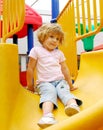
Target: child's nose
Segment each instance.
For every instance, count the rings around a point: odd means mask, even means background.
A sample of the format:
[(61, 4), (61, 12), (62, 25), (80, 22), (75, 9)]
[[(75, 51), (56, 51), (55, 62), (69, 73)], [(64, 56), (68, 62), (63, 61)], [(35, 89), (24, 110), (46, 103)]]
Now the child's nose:
[(52, 39), (56, 42), (58, 40), (55, 38)]

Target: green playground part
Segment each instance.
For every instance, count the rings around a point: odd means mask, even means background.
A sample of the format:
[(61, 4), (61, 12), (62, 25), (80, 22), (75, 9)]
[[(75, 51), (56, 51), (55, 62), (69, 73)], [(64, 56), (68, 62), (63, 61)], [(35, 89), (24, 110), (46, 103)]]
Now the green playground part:
[(84, 50), (87, 51), (92, 51), (94, 47), (94, 39), (95, 35), (91, 36), (90, 36), (86, 38), (82, 39), (84, 46)]
[[(87, 51), (92, 51), (94, 47), (94, 39), (95, 35), (93, 35), (82, 39), (83, 43), (84, 50)], [(81, 30), (81, 35), (84, 34), (84, 30), (82, 22), (80, 25), (80, 30), (81, 28), (80, 32)], [(78, 24), (76, 24), (76, 33), (78, 33)], [(86, 33), (90, 32), (89, 31), (88, 26), (86, 26)], [(95, 29), (93, 24), (92, 26), (92, 30), (94, 30)], [(101, 23), (96, 24), (99, 26), (100, 24)], [(103, 31), (103, 28), (100, 30)]]

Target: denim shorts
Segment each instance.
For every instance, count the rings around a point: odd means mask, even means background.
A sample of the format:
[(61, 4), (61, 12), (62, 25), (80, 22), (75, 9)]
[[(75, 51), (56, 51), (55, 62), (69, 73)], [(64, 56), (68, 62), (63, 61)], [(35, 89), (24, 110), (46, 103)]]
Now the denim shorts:
[(59, 98), (64, 105), (65, 106), (69, 100), (74, 98), (75, 99), (76, 99), (78, 105), (81, 105), (82, 103), (82, 101), (76, 97), (72, 94), (71, 94), (69, 85), (68, 84), (65, 80), (56, 80), (58, 81), (48, 82), (43, 82), (37, 86), (38, 93), (40, 94), (40, 108), (42, 108), (42, 104), (45, 102), (49, 101), (53, 103), (54, 104), (54, 108), (57, 108), (58, 106), (57, 102), (57, 98)]

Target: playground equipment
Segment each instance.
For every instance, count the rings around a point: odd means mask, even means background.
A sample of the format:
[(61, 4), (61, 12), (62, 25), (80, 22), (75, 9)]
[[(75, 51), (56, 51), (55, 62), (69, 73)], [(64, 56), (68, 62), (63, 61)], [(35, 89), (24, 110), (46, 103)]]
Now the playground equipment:
[[(14, 3), (11, 1), (9, 2), (8, 0), (8, 2), (5, 0), (3, 2), (3, 13), (1, 17), (3, 18), (2, 27), (3, 25), (2, 31), (3, 29), (2, 34), (2, 42), (6, 42), (6, 40), (9, 36), (10, 37), (17, 32), (23, 27), (24, 21), (25, 16), (24, 13), (25, 6), (21, 6), (23, 7), (19, 9), (19, 4), (23, 5), (24, 1), (16, 1), (15, 7), (14, 5), (13, 7)], [(11, 5), (13, 6), (9, 6), (9, 4)], [(16, 19), (19, 21), (14, 20)]]
[[(78, 73), (77, 62), (77, 55), (76, 41), (83, 39), (87, 37), (92, 36), (98, 33), (101, 29), (103, 25), (102, 17), (102, 0), (90, 0), (92, 1), (86, 0), (87, 1), (81, 0), (83, 1), (75, 0), (69, 0), (68, 2), (62, 11), (57, 18), (57, 22), (61, 25), (65, 33), (66, 38), (65, 43), (60, 49), (62, 49), (68, 60), (67, 59), (67, 63), (70, 69), (71, 75), (74, 80), (76, 79)], [(83, 29), (84, 31), (82, 35), (80, 26), (82, 22), (83, 26)], [(76, 28), (78, 28), (78, 32), (76, 35)], [(92, 25), (94, 26), (94, 30), (92, 30)], [(88, 26), (88, 32), (86, 31), (87, 29), (87, 24)], [(97, 10), (99, 10), (98, 12), (97, 14)], [(78, 27), (76, 26), (74, 25), (78, 25)], [(97, 24), (100, 23), (100, 25)], [(92, 10), (91, 8), (92, 6)], [(67, 48), (69, 49), (66, 49)]]
[[(24, 24), (21, 30), (14, 35), (13, 35), (13, 43), (15, 43), (14, 41), (18, 41), (15, 39), (18, 38), (22, 38), (26, 36), (27, 36), (27, 43), (28, 49), (26, 55), (20, 55), (21, 62), (20, 67), (20, 83), (24, 86), (28, 85), (27, 84), (26, 79), (26, 74), (27, 62), (26, 64), (27, 60), (27, 55), (30, 51), (32, 47), (33, 47), (35, 43), (34, 42), (34, 36), (33, 32), (37, 30), (42, 24), (42, 17), (34, 10), (29, 6), (27, 5), (25, 5), (25, 17)], [(14, 36), (16, 36), (16, 38), (15, 38)]]
[[(40, 130), (39, 126), (36, 125), (38, 121), (42, 115), (42, 113), (38, 106), (39, 102), (39, 96), (30, 92), (21, 86), (19, 80), (19, 76), (18, 53), (18, 49), (17, 45), (13, 44), (7, 44), (1, 43), (0, 46), (0, 99), (1, 103), (0, 108), (0, 118), (1, 124), (0, 126), (2, 130)], [(81, 55), (80, 69), (76, 80), (75, 81), (75, 85), (79, 86), (79, 88), (73, 92), (75, 95), (83, 100), (83, 104), (80, 109), (81, 109), (81, 112), (71, 117), (66, 116), (64, 112), (64, 107), (60, 102), (58, 99), (58, 103), (59, 109), (54, 111), (55, 118), (59, 121), (58, 122), (57, 124), (50, 127), (46, 128), (46, 130), (69, 130), (67, 129), (74, 130), (82, 130), (80, 129), (87, 130), (103, 130), (103, 95), (102, 93), (103, 89), (102, 84), (103, 86), (103, 59), (102, 61), (103, 55), (103, 51), (101, 51), (103, 50), (85, 53)], [(62, 49), (67, 57), (68, 57), (68, 51), (70, 50), (69, 46), (73, 49), (69, 52), (70, 57), (73, 56), (72, 59), (76, 60), (76, 53), (75, 49), (76, 49), (75, 45), (76, 45), (74, 41), (76, 41), (87, 36), (97, 33), (101, 28), (103, 24), (103, 18), (102, 14), (103, 10), (102, 5), (103, 7), (103, 0), (98, 0), (100, 3), (100, 26), (95, 28), (96, 30), (85, 33), (82, 36), (78, 27), (78, 34), (80, 35), (76, 36), (75, 34), (74, 9), (74, 0), (70, 0), (67, 4), (63, 11), (60, 15), (57, 20), (63, 27), (63, 29), (67, 29), (65, 28), (69, 26), (62, 25), (64, 24), (68, 25), (69, 22), (70, 24), (69, 29), (72, 29), (66, 34), (68, 34), (66, 40), (66, 45), (64, 45)], [(19, 6), (19, 10), (24, 7), (24, 1), (15, 0), (15, 1), (12, 7)], [(21, 13), (20, 18), (15, 20), (17, 20), (20, 24), (19, 20), (24, 19), (24, 12), (22, 9)], [(2, 1), (9, 2), (13, 2), (13, 0), (9, 0), (9, 1), (4, 0)], [(4, 38), (8, 38), (6, 36), (11, 35), (6, 33)], [(73, 76), (77, 76), (72, 72), (71, 70), (71, 74), (73, 74)], [(65, 16), (69, 13), (69, 18)], [(8, 6), (10, 5), (9, 9), (10, 8), (12, 4), (9, 3)], [(13, 33), (14, 27), (11, 31), (13, 35)], [(5, 6), (4, 5), (3, 10), (5, 10)], [(67, 42), (69, 38), (71, 41)], [(77, 5), (78, 3), (79, 5), (79, 0), (78, 1)], [(17, 12), (18, 13), (16, 10), (15, 16)], [(6, 6), (6, 10), (8, 9)], [(71, 65), (74, 63), (73, 61)], [(19, 4), (16, 3), (19, 2)], [(84, 3), (81, 4), (84, 5)], [(84, 22), (83, 25), (85, 25)], [(23, 24), (18, 25), (19, 26)], [(72, 53), (73, 50), (73, 55)], [(74, 45), (74, 49), (73, 48)]]
[[(93, 35), (91, 36), (89, 36), (80, 40), (84, 41), (83, 42), (85, 52), (86, 51), (92, 51), (93, 49), (93, 44), (94, 40), (93, 42), (95, 36)], [(80, 24), (81, 34), (82, 36), (84, 34), (83, 25), (84, 24)], [(86, 27), (86, 33), (90, 32), (88, 31), (88, 27)], [(77, 34), (78, 32), (78, 25), (75, 26), (77, 26), (76, 31)], [(94, 30), (94, 29), (95, 28), (91, 29)]]
[[(95, 35), (91, 35), (93, 36), (89, 36), (80, 40), (84, 41), (83, 42), (85, 52), (86, 51), (92, 51), (94, 47), (94, 41)], [(84, 33), (83, 26), (83, 24), (80, 24), (81, 35), (85, 34)], [(76, 33), (78, 33), (78, 24), (76, 24)], [(88, 33), (89, 32), (88, 27), (87, 25), (86, 27), (86, 33)], [(94, 25), (92, 25), (92, 30), (94, 30)], [(102, 29), (99, 31), (103, 31), (103, 27)], [(101, 24), (97, 23), (98, 26)]]

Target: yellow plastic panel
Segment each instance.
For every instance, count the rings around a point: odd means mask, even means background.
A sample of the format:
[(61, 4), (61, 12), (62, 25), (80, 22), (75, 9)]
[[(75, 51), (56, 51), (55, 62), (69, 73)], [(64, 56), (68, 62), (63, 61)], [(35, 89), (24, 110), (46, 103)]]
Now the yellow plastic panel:
[[(96, 34), (100, 31), (103, 26), (103, 0), (68, 0), (68, 1), (63, 10), (62, 10), (57, 18), (57, 22), (62, 26), (63, 30), (65, 33), (65, 42), (61, 48), (60, 48), (64, 53), (67, 59), (67, 63), (70, 69), (70, 71), (71, 77), (75, 80), (77, 76), (78, 72), (77, 58), (77, 48), (76, 41), (80, 40), (89, 36), (95, 35)], [(78, 32), (76, 35), (76, 28), (78, 28)], [(83, 29), (81, 28), (81, 24), (83, 25)], [(94, 25), (94, 29), (92, 29), (92, 25)], [(87, 29), (88, 26), (88, 32), (86, 31)], [(97, 24), (97, 23), (99, 23), (98, 27)], [(88, 44), (90, 44), (89, 42)], [(77, 26), (79, 27), (76, 27)]]
[(78, 130), (103, 130), (103, 109), (103, 59), (103, 50), (100, 51), (90, 52), (82, 54), (81, 56), (81, 60), (79, 73), (76, 82), (75, 80), (75, 85), (79, 86), (78, 90), (74, 91), (73, 93), (83, 100), (83, 104), (81, 107), (81, 112), (78, 114), (61, 122), (54, 126), (48, 128), (45, 130), (50, 130), (54, 129), (57, 130)]
[(2, 32), (3, 36), (2, 35), (3, 39), (2, 38), (3, 42), (5, 42), (7, 38), (11, 37), (12, 35), (19, 31), (20, 31), (20, 30), (22, 27), (24, 23), (25, 13), (25, 1), (23, 0), (3, 0), (3, 26), (2, 30), (3, 28)]
[(102, 124), (103, 116), (103, 100), (100, 101), (91, 107), (74, 116), (72, 116), (72, 117), (62, 121), (62, 122), (59, 123), (53, 126), (46, 128), (46, 130), (54, 130), (52, 129), (57, 130), (103, 130), (103, 122)]
[(0, 44), (0, 122), (1, 120), (0, 126), (2, 130), (8, 130), (8, 128), (11, 122), (12, 115), (14, 108), (16, 100), (18, 94), (19, 86), (18, 88), (19, 82), (19, 74), (18, 61), (17, 48), (15, 48), (15, 45), (9, 44), (5, 45), (7, 44)]
[(103, 92), (102, 94), (103, 89), (103, 85), (102, 87), (103, 81), (103, 59), (102, 61), (103, 57), (103, 50), (99, 50), (99, 51), (88, 52), (81, 55), (80, 69), (78, 75), (77, 79), (75, 83), (75, 84), (80, 87), (79, 88), (76, 92), (75, 90), (75, 94), (78, 94), (79, 92), (79, 97), (82, 97), (83, 102), (84, 100), (83, 109), (84, 109), (91, 106), (103, 98)]
[[(66, 62), (70, 70), (70, 73), (73, 80), (75, 80), (77, 76), (78, 71), (77, 70), (77, 59), (76, 50), (77, 52), (76, 47), (76, 43), (75, 39), (76, 35), (75, 30), (74, 15), (74, 2), (71, 2), (69, 1), (67, 6), (66, 7), (65, 9), (64, 7), (63, 14), (58, 17), (57, 22), (61, 25), (63, 30), (65, 34), (65, 40), (62, 46), (60, 46), (60, 48), (63, 52), (66, 58)], [(69, 19), (68, 17), (69, 14)]]
[[(42, 115), (42, 111), (40, 110), (38, 106), (39, 102), (39, 96), (28, 91), (20, 85), (19, 81), (19, 77), (18, 56), (18, 48), (16, 45), (12, 44), (0, 44), (0, 99), (1, 103), (0, 108), (0, 118), (1, 124), (0, 126), (2, 130), (40, 130), (42, 129), (37, 126), (38, 119), (39, 120)], [(75, 95), (83, 100), (83, 104), (80, 109), (81, 109), (81, 112), (71, 117), (66, 116), (64, 112), (64, 106), (60, 103), (59, 99), (58, 101), (59, 109), (55, 110), (54, 112), (55, 118), (59, 121), (56, 125), (46, 128), (48, 130), (69, 130), (67, 129), (74, 130), (82, 130), (80, 129), (87, 130), (103, 130), (103, 77), (103, 59), (103, 51), (97, 51), (95, 52), (91, 52), (85, 53), (81, 56), (81, 60), (80, 69), (77, 79), (75, 83), (79, 88), (73, 92)]]

